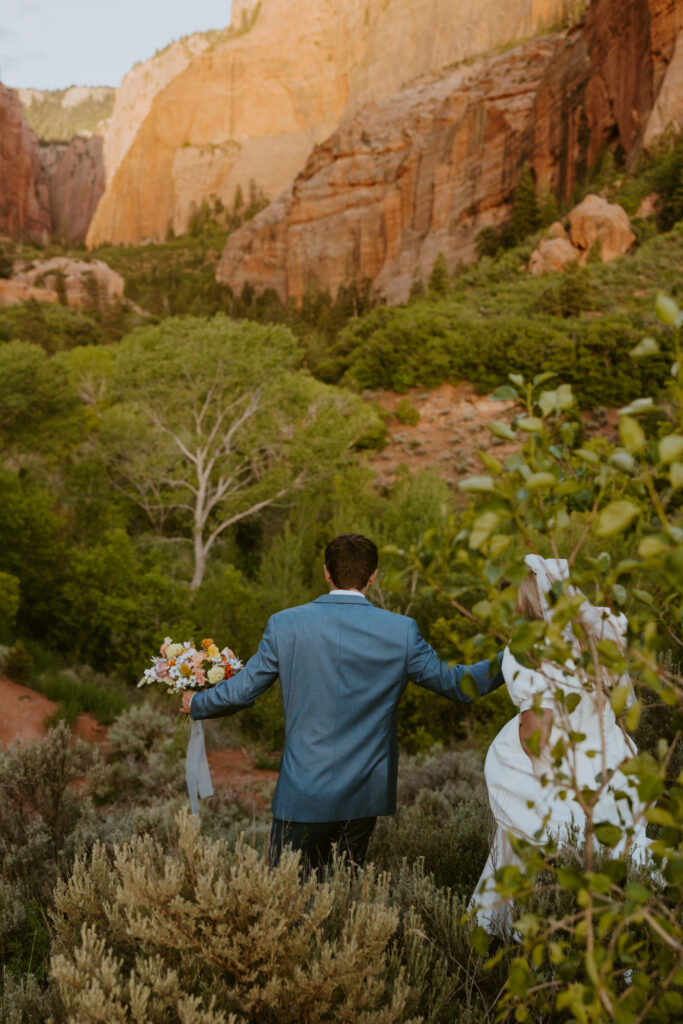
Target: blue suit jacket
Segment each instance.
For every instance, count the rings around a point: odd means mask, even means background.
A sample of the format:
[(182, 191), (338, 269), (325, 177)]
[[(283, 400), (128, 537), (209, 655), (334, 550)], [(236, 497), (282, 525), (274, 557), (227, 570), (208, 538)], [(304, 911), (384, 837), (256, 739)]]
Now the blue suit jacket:
[(225, 716), (249, 705), (280, 676), (283, 696), (286, 738), (272, 809), (274, 817), (288, 821), (327, 822), (395, 813), (398, 757), (397, 707), (408, 680), (457, 701), (470, 701), (459, 685), (466, 674), (472, 678), (481, 696), (503, 684), (499, 657), (469, 666), (445, 664), (423, 639), (413, 619), (377, 608), (361, 595), (327, 594), (308, 604), (281, 611), (270, 618), (257, 652), (235, 676), (193, 696), (190, 716), (197, 719)]

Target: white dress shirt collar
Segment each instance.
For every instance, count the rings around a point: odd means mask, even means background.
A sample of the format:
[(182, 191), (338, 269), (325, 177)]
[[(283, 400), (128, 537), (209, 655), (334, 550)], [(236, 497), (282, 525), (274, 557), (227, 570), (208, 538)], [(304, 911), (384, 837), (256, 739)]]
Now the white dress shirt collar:
[(359, 590), (353, 589), (333, 589), (329, 592), (331, 596), (332, 595), (353, 595), (363, 597), (366, 601), (367, 599)]

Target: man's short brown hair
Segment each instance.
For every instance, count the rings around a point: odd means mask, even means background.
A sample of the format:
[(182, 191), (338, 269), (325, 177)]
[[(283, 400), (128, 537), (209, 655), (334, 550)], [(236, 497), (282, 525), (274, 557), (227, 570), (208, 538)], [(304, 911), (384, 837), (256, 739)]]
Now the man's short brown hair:
[(378, 565), (378, 549), (373, 541), (361, 535), (353, 534), (344, 534), (338, 536), (328, 543), (324, 554), (325, 565), (335, 587), (339, 589), (352, 589), (363, 590)]

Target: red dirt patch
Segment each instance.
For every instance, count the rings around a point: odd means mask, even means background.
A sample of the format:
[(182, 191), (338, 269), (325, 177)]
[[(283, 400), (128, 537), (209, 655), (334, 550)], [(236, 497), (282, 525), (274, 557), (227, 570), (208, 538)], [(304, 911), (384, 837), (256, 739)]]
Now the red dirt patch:
[(0, 744), (6, 747), (18, 742), (23, 743), (34, 742), (44, 737), (47, 732), (45, 721), (57, 711), (57, 704), (30, 688), (12, 682), (4, 676), (0, 676), (0, 696), (3, 712), (0, 722)]
[(212, 750), (206, 751), (214, 787), (225, 791), (234, 799), (245, 805), (251, 805), (256, 809), (263, 809), (264, 803), (263, 783), (270, 783), (277, 780), (279, 774), (275, 771), (255, 768), (251, 753), (246, 748), (236, 749)]
[(417, 409), (420, 418), (416, 425), (403, 424), (394, 418), (390, 422), (386, 447), (372, 459), (372, 463), (381, 483), (387, 484), (391, 482), (399, 466), (403, 464), (412, 472), (432, 467), (447, 483), (455, 483), (459, 480), (485, 471), (476, 454), (478, 449), (493, 451), (498, 458), (505, 458), (519, 446), (492, 436), (486, 425), (494, 419), (510, 424), (516, 407), (514, 402), (498, 402), (479, 394), (468, 384), (454, 385), (446, 383), (431, 391), (413, 389), (403, 396), (388, 392), (364, 393), (392, 414), (401, 400), (406, 399)]

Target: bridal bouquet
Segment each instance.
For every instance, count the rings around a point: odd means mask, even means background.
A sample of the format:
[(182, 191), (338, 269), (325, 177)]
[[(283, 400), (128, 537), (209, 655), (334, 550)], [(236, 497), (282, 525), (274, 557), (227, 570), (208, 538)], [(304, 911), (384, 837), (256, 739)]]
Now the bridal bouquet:
[(152, 658), (152, 667), (145, 670), (138, 686), (160, 682), (166, 684), (168, 694), (178, 694), (185, 690), (194, 690), (215, 685), (224, 679), (232, 678), (243, 666), (241, 660), (227, 647), (220, 650), (211, 638), (203, 638), (200, 650), (196, 648), (191, 641), (173, 642), (171, 638), (167, 637), (161, 647), (159, 656)]

